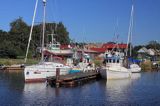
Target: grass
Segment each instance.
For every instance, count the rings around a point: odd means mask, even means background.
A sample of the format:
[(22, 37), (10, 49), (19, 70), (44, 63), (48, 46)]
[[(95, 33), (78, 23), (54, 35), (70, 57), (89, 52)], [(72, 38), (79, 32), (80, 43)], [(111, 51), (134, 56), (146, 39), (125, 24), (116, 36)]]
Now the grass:
[(24, 61), (24, 59), (0, 59), (0, 64), (9, 65), (18, 64), (37, 64), (39, 61), (35, 59), (28, 59), (26, 63)]

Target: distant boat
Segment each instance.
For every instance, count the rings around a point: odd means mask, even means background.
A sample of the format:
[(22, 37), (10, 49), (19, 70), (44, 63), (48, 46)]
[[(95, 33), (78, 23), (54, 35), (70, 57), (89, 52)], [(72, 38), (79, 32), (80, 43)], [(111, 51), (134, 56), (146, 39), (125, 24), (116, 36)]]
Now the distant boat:
[(139, 73), (141, 71), (141, 67), (137, 64), (141, 62), (140, 60), (136, 59), (130, 57), (129, 59), (128, 57), (129, 66), (129, 70), (133, 73)]
[(44, 48), (44, 52), (47, 54), (54, 55), (59, 56), (57, 55), (64, 56), (69, 55), (73, 55), (73, 52), (71, 47), (70, 46), (69, 44), (67, 48), (68, 49), (63, 49), (59, 48), (61, 47), (61, 44), (59, 42), (53, 41), (49, 44), (48, 44), (46, 48)]
[[(68, 66), (65, 66), (64, 64), (57, 62), (53, 61), (55, 62), (50, 61), (52, 62), (44, 61), (44, 42), (45, 26), (45, 12), (46, 4), (46, 0), (43, 0), (44, 11), (43, 22), (43, 30), (42, 45), (42, 50), (41, 54), (42, 54), (41, 62), (39, 64), (28, 66), (26, 66), (24, 70), (24, 74), (25, 82), (36, 82), (45, 81), (47, 77), (55, 76), (56, 74), (57, 67), (59, 70), (60, 68), (60, 75), (64, 75), (69, 73), (69, 69), (70, 70), (72, 69)], [(27, 49), (25, 61), (27, 60), (28, 51), (30, 43), (32, 32), (33, 28), (34, 18), (33, 19), (32, 25), (30, 33), (29, 41)], [(38, 4), (38, 0), (37, 0), (35, 8), (34, 17), (35, 17), (37, 5)]]
[(130, 69), (132, 73), (137, 73), (141, 71), (141, 69), (138, 64), (136, 64), (134, 63), (130, 65)]

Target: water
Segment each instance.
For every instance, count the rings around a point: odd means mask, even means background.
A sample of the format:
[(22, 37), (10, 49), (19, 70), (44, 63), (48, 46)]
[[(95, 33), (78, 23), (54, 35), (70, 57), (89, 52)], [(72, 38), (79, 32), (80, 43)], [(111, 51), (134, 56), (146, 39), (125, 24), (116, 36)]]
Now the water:
[(23, 73), (6, 73), (0, 72), (0, 106), (33, 106), (37, 105), (44, 106), (48, 105), (49, 106), (107, 106), (126, 106), (130, 106), (134, 105), (139, 106), (143, 105), (144, 106), (150, 106), (154, 105), (160, 106), (160, 72), (149, 72), (138, 74), (138, 73), (133, 75), (131, 79), (119, 80), (111, 80), (106, 82), (105, 80), (95, 81), (85, 84), (81, 86), (69, 88), (61, 87), (63, 88), (53, 88), (49, 86), (47, 88), (45, 83), (24, 84), (24, 82)]

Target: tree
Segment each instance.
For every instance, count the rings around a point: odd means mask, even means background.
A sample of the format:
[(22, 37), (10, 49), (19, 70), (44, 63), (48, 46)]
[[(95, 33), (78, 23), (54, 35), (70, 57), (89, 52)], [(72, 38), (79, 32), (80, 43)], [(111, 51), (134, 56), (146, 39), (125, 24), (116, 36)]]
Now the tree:
[[(25, 23), (21, 17), (19, 17), (19, 18), (15, 20), (10, 23), (10, 27), (11, 27), (9, 32), (6, 32), (2, 30), (0, 30), (0, 41), (1, 39), (0, 46), (0, 57), (4, 57), (15, 58), (18, 56), (16, 55), (23, 56), (25, 55), (28, 42), (30, 30), (31, 26), (29, 26)], [(69, 34), (67, 30), (63, 24), (62, 22), (58, 23), (46, 23), (45, 38), (45, 44), (48, 43), (49, 43), (48, 35), (51, 34), (55, 34), (54, 37), (56, 40), (62, 44), (69, 44), (70, 40), (69, 38)], [(42, 24), (37, 24), (39, 25), (35, 25), (33, 30), (31, 43), (30, 46), (29, 50), (31, 54), (35, 53), (37, 47), (41, 47), (42, 35)]]
[(57, 33), (56, 38), (56, 40), (62, 44), (69, 44), (70, 42), (69, 36), (69, 32), (67, 30), (64, 26), (62, 22), (61, 22), (57, 24), (56, 35)]
[(12, 44), (17, 51), (18, 55), (24, 55), (25, 53), (28, 41), (29, 33), (29, 26), (25, 23), (21, 17), (17, 19), (10, 23), (11, 28), (9, 32), (9, 37), (10, 35), (9, 39), (12, 43)]
[(147, 49), (153, 48), (151, 49), (156, 49), (160, 50), (160, 44), (156, 41), (150, 41), (146, 46)]

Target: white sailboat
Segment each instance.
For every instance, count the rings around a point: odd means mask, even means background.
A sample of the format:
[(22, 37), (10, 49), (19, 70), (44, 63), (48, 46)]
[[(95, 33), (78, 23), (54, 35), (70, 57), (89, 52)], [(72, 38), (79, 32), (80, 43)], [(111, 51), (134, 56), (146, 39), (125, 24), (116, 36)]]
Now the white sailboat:
[[(127, 56), (128, 48), (130, 52), (129, 53), (130, 58), (132, 55), (132, 46), (131, 48), (132, 35), (133, 31), (132, 33), (133, 27), (133, 23), (134, 9), (134, 4), (132, 3), (131, 15), (130, 20), (129, 28), (128, 37), (127, 47), (126, 54)], [(130, 66), (129, 69), (132, 73), (136, 73), (141, 71), (141, 68), (138, 64), (134, 63), (130, 63), (129, 66)], [(129, 44), (130, 42), (130, 46)], [(133, 1), (132, 0), (132, 2), (133, 2)]]
[[(69, 73), (70, 68), (71, 69), (69, 66), (65, 66), (64, 64), (56, 62), (48, 62), (44, 61), (44, 43), (45, 27), (45, 16), (46, 12), (45, 14), (46, 6), (46, 0), (43, 0), (44, 11), (43, 22), (43, 30), (42, 45), (42, 51), (41, 62), (38, 64), (30, 66), (26, 66), (24, 70), (24, 74), (25, 82), (34, 82), (45, 81), (47, 77), (55, 76), (56, 74), (56, 69), (59, 68), (60, 70), (60, 75), (64, 75)], [(32, 34), (32, 32), (34, 24), (35, 17), (37, 8), (38, 0), (36, 2), (34, 13), (32, 24), (31, 30), (30, 32), (29, 41), (26, 54), (25, 62), (27, 61), (27, 57), (30, 43)]]

